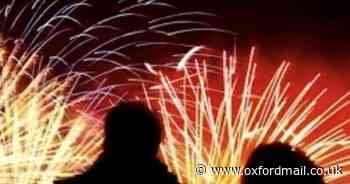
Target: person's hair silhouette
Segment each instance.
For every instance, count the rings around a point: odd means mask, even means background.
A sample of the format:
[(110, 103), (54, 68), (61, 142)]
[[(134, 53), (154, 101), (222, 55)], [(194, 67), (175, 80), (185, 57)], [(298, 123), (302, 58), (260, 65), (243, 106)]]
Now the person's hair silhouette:
[(105, 137), (104, 148), (105, 154), (119, 155), (122, 157), (127, 156), (129, 157), (134, 156), (136, 157), (132, 159), (151, 159), (155, 158), (158, 151), (161, 140), (161, 134), (162, 130), (160, 122), (153, 112), (143, 104), (139, 102), (122, 102), (108, 113), (105, 120)]
[(122, 102), (110, 110), (105, 119), (105, 132), (104, 151), (94, 165), (86, 172), (81, 175), (56, 183), (65, 184), (106, 183), (126, 183), (130, 184), (139, 183), (155, 183), (174, 184), (178, 183), (176, 176), (168, 172), (167, 168), (157, 157), (159, 146), (161, 142), (162, 128), (161, 124), (156, 115), (146, 106), (140, 102)]
[[(273, 143), (271, 144), (261, 145), (257, 147), (250, 156), (246, 165), (245, 166), (245, 170), (249, 170), (251, 172), (250, 175), (244, 175), (242, 179), (242, 184), (305, 184), (325, 184), (323, 177), (318, 175), (304, 174), (303, 168), (305, 168), (305, 173), (310, 173), (311, 168), (318, 168), (304, 153), (299, 150), (294, 149), (290, 146), (286, 144), (278, 143)], [(265, 173), (262, 172), (263, 168), (265, 168)], [(266, 171), (273, 168), (275, 170)], [(281, 171), (283, 167), (285, 170)], [(254, 174), (254, 168), (256, 172)], [(258, 170), (260, 167), (260, 171)], [(292, 170), (289, 169), (296, 169)]]

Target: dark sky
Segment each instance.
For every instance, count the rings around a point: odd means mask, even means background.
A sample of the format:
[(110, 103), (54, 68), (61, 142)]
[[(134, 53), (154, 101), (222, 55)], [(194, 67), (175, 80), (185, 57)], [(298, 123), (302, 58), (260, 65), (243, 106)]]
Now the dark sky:
[[(182, 11), (186, 11), (191, 10), (212, 12), (222, 17), (220, 18), (208, 21), (219, 26), (239, 33), (238, 42), (238, 46), (244, 55), (251, 46), (256, 46), (260, 55), (274, 62), (284, 59), (293, 60), (301, 60), (318, 57), (328, 61), (329, 64), (342, 65), (349, 63), (350, 35), (350, 15), (345, 15), (349, 12), (347, 3), (327, 1), (308, 1), (276, 0), (264, 1), (242, 0), (157, 0), (170, 3), (176, 6)], [(90, 0), (96, 7), (97, 12), (89, 12), (87, 15), (93, 18), (109, 14), (107, 9), (111, 9), (117, 2), (117, 0)], [(233, 40), (226, 38), (228, 37), (219, 38), (215, 35), (206, 35), (203, 39), (215, 46), (227, 49), (233, 46)], [(0, 5), (8, 0), (1, 0)], [(128, 0), (131, 2), (137, 1), (135, 0)]]
[(316, 1), (318, 2), (309, 1), (306, 4), (305, 1), (261, 1), (257, 2), (249, 0), (245, 1), (224, 0), (208, 1), (193, 1), (177, 0), (173, 2), (183, 8), (206, 10), (222, 16), (224, 20), (221, 20), (226, 27), (239, 33), (239, 45), (241, 49), (254, 45), (258, 47), (260, 53), (274, 60), (284, 59), (295, 60), (302, 59), (306, 57), (321, 57), (325, 60), (332, 60), (332, 62), (344, 62), (349, 63), (350, 35), (350, 15), (344, 15), (348, 12), (346, 4), (334, 3), (330, 1)]

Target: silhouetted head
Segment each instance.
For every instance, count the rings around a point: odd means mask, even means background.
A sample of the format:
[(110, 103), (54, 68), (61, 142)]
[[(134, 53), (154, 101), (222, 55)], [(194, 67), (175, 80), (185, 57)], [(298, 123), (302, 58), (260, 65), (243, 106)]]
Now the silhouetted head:
[[(302, 152), (298, 150), (294, 150), (291, 146), (285, 144), (279, 143), (274, 143), (272, 144), (262, 145), (257, 148), (251, 155), (245, 167), (252, 171), (254, 168), (258, 173), (260, 168), (260, 175), (247, 175), (243, 176), (242, 184), (287, 184), (291, 183), (294, 184), (324, 184), (323, 177), (316, 175), (301, 175), (303, 171), (300, 168), (305, 168), (306, 172), (308, 172), (313, 168), (317, 168), (317, 166)], [(263, 167), (266, 173), (268, 169), (273, 168), (271, 175), (267, 176), (262, 173)], [(292, 175), (285, 176), (287, 175), (281, 176), (282, 173), (289, 173)], [(300, 174), (297, 173), (301, 170)], [(293, 168), (299, 168), (298, 170)], [(294, 169), (292, 173), (292, 169)], [(282, 169), (275, 169), (280, 168)]]
[(161, 133), (162, 129), (159, 121), (155, 114), (146, 106), (140, 102), (121, 102), (108, 113), (106, 117), (105, 132), (105, 141), (104, 148), (105, 153), (110, 154), (121, 159), (125, 157), (132, 159), (151, 159), (156, 157), (161, 140)]

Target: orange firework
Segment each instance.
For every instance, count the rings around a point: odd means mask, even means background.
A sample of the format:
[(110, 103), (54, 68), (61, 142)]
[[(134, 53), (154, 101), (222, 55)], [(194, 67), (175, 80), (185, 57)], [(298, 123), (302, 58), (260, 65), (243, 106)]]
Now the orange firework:
[[(330, 124), (329, 119), (349, 104), (349, 92), (341, 97), (321, 112), (314, 113), (326, 90), (321, 91), (315, 96), (308, 96), (320, 75), (318, 75), (311, 81), (294, 97), (289, 96), (290, 86), (284, 80), (289, 64), (284, 62), (277, 70), (269, 82), (261, 93), (254, 91), (255, 74), (257, 65), (253, 62), (254, 48), (252, 50), (248, 67), (243, 81), (239, 79), (239, 75), (237, 71), (237, 57), (223, 54), (222, 66), (198, 61), (190, 62), (190, 57), (201, 48), (196, 47), (191, 51), (176, 65), (166, 65), (167, 69), (146, 64), (149, 71), (160, 79), (160, 83), (143, 81), (145, 97), (150, 107), (158, 108), (164, 123), (166, 140), (161, 146), (161, 155), (164, 160), (184, 183), (239, 183), (240, 177), (236, 175), (221, 175), (210, 173), (198, 177), (195, 172), (195, 167), (199, 164), (206, 166), (232, 166), (243, 167), (249, 155), (258, 145), (266, 143), (279, 142), (287, 143), (302, 150), (314, 161), (320, 166), (327, 167), (338, 164), (345, 169), (343, 175), (325, 176), (324, 178), (327, 183), (337, 183), (348, 180), (350, 159), (349, 154), (350, 140), (344, 129), (349, 122), (349, 118), (344, 121)], [(171, 75), (166, 75), (169, 71), (174, 70)]]

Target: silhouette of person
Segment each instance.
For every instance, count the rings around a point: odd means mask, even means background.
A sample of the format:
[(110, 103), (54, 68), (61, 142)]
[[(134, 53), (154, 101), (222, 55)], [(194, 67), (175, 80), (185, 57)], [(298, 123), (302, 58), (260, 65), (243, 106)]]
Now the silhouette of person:
[[(295, 150), (290, 146), (286, 144), (278, 143), (273, 143), (271, 144), (261, 145), (251, 154), (245, 167), (246, 169), (249, 168), (250, 175), (244, 175), (242, 179), (242, 184), (298, 184), (325, 184), (322, 176), (318, 175), (304, 174), (305, 173), (310, 173), (311, 168), (318, 168), (304, 153), (299, 150)], [(271, 168), (274, 168), (271, 173), (268, 173)], [(293, 171), (289, 169), (288, 171), (287, 168), (295, 169)], [(263, 172), (263, 168), (265, 168), (265, 172)], [(285, 170), (281, 171), (283, 167)], [(259, 166), (260, 168), (260, 174), (259, 171)], [(255, 173), (253, 171), (255, 168)]]
[(169, 184), (178, 184), (177, 177), (169, 172), (166, 165), (161, 162), (157, 157), (159, 146), (161, 141), (162, 127), (156, 115), (142, 103), (138, 102), (121, 102), (108, 113), (105, 120), (105, 132), (104, 151), (92, 167), (86, 172), (78, 176), (61, 181), (57, 181), (56, 184), (87, 184), (102, 183), (100, 184), (125, 183), (130, 184), (139, 183), (154, 184), (152, 183)]

